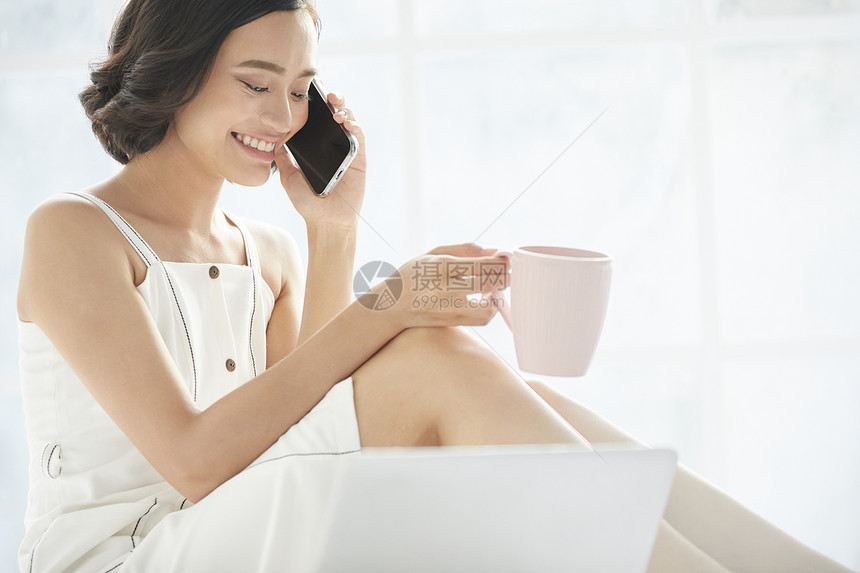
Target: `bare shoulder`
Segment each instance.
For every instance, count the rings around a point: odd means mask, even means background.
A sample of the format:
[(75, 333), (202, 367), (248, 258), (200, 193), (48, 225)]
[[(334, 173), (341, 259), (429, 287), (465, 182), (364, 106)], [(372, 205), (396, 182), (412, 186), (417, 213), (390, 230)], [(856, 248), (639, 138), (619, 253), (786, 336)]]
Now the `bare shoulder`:
[(134, 282), (141, 270), (136, 268), (129, 254), (130, 245), (123, 239), (114, 225), (101, 209), (86, 199), (73, 194), (62, 193), (50, 197), (34, 209), (27, 221), (18, 296), (18, 313), (21, 320), (28, 320), (38, 295), (51, 288), (43, 284), (47, 278), (60, 276), (62, 281), (49, 281), (67, 286), (73, 285), (81, 276), (91, 272), (95, 268), (118, 270)]
[[(298, 248), (294, 237), (285, 229), (276, 225), (256, 220), (246, 218), (242, 220), (253, 234), (258, 246), (261, 250), (266, 250), (270, 255), (286, 247), (293, 247)], [(261, 257), (265, 255), (261, 251)]]
[(88, 200), (75, 194), (69, 193), (60, 193), (49, 197), (34, 209), (28, 219), (28, 227), (35, 225), (38, 230), (42, 230), (43, 225), (48, 227), (43, 230), (47, 230), (56, 225), (60, 225), (67, 230), (79, 227), (82, 222), (91, 222), (94, 217), (100, 210)]
[(251, 219), (242, 219), (253, 236), (259, 252), (263, 275), (271, 287), (276, 299), (280, 297), (281, 293), (290, 292), (303, 287), (304, 268), (302, 262), (300, 249), (293, 235), (285, 229), (275, 225)]
[(131, 248), (107, 215), (97, 206), (90, 201), (75, 194), (62, 193), (51, 196), (38, 206), (29, 216), (26, 229), (25, 243), (40, 248), (25, 250), (25, 256), (36, 256), (60, 249), (64, 256), (87, 260), (97, 260), (101, 258), (126, 254)]

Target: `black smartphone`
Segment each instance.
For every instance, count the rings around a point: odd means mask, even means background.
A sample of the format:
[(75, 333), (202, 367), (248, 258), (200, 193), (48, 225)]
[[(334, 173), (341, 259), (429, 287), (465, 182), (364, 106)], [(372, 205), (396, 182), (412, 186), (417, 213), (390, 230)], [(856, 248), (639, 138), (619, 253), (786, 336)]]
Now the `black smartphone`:
[(333, 116), (334, 110), (327, 100), (324, 89), (318, 79), (313, 78), (309, 90), (308, 117), (305, 125), (288, 140), (286, 144), (302, 171), (312, 190), (317, 196), (324, 197), (329, 194), (353, 160), (358, 151), (358, 141), (340, 124), (335, 121)]

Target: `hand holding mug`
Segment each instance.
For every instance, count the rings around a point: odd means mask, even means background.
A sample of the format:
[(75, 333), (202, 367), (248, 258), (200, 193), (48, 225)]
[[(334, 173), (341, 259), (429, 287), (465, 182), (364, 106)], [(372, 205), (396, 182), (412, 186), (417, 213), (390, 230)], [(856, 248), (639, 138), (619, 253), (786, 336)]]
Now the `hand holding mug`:
[[(487, 273), (502, 273), (505, 266), (504, 261), (494, 258), (495, 248), (484, 248), (472, 243), (441, 246), (409, 261), (383, 282), (378, 284), (358, 299), (367, 308), (384, 311), (384, 316), (401, 329), (422, 326), (483, 326), (490, 322), (497, 310), (490, 292), (502, 289), (505, 283), (501, 277), (495, 276), (485, 277)], [(478, 294), (482, 295), (480, 299), (469, 298)]]

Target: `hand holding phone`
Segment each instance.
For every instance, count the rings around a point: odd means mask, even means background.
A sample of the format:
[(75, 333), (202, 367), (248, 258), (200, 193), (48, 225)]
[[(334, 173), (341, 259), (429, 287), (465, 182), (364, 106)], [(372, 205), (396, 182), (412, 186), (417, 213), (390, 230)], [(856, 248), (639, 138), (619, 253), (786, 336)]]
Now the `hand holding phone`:
[(309, 88), (308, 118), (304, 126), (287, 141), (286, 145), (299, 166), (315, 195), (323, 198), (330, 193), (358, 153), (358, 140), (334, 119), (334, 110), (325, 95), (325, 91), (318, 79), (314, 77)]

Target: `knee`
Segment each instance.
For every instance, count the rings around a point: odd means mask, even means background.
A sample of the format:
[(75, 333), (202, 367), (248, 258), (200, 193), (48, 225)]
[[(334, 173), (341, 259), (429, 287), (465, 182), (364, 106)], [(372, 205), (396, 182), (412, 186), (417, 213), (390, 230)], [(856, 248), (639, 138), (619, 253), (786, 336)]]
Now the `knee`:
[(533, 390), (540, 396), (544, 398), (550, 395), (552, 391), (551, 387), (544, 382), (540, 380), (525, 380), (528, 386)]
[[(528, 384), (530, 388), (548, 404), (554, 407), (557, 405), (561, 396), (557, 390), (542, 380), (526, 380), (526, 384)], [(573, 403), (572, 399), (566, 398), (568, 402)]]
[(420, 327), (408, 328), (399, 334), (354, 373), (354, 381), (365, 378), (392, 380), (397, 385), (430, 382), (432, 387), (440, 389), (448, 382), (458, 383), (465, 378), (475, 378), (466, 373), (499, 365), (493, 363), (497, 356), (479, 338), (461, 327)]
[(396, 351), (406, 352), (413, 355), (429, 358), (444, 356), (451, 357), (458, 355), (474, 357), (487, 351), (486, 346), (475, 336), (462, 327), (443, 326), (439, 327), (416, 327), (405, 329), (388, 344)]
[(369, 372), (369, 377), (374, 378), (409, 380), (421, 378), (413, 374), (430, 372), (462, 364), (461, 357), (471, 356), (480, 351), (475, 337), (466, 332), (461, 327), (443, 327), (416, 327), (405, 329), (390, 341), (378, 352), (357, 369), (354, 374), (363, 379)]

